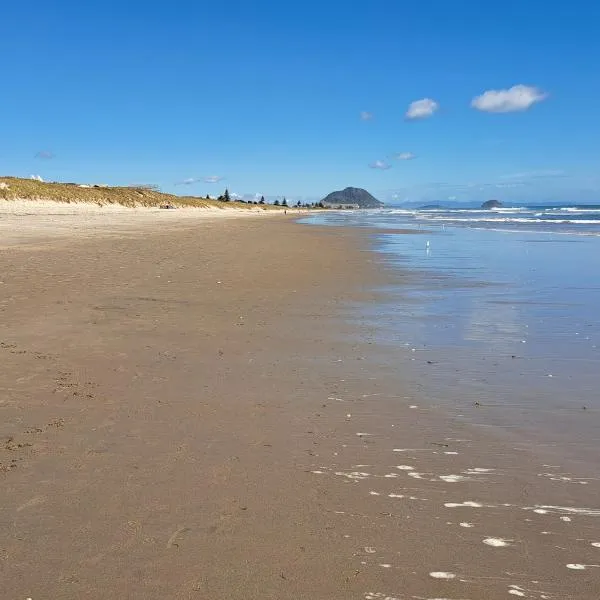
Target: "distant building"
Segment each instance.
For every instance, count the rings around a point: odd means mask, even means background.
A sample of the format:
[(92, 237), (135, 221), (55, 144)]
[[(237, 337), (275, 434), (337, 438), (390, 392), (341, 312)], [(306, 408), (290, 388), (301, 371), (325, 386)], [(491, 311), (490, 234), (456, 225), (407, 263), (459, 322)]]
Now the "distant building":
[(359, 209), (360, 205), (356, 203), (340, 203), (324, 201), (322, 203), (325, 208), (328, 208), (340, 210), (350, 210)]

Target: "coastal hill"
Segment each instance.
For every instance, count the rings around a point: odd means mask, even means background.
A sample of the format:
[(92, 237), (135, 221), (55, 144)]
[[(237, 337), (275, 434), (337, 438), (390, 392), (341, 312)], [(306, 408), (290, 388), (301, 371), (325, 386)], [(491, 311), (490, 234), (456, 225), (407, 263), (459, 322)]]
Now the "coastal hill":
[(383, 202), (378, 200), (365, 190), (360, 188), (347, 187), (343, 190), (332, 192), (321, 201), (322, 206), (329, 208), (359, 208), (363, 209), (368, 208), (379, 208), (383, 206)]
[(502, 202), (501, 202), (497, 200), (488, 200), (481, 205), (481, 208), (487, 210), (497, 208), (502, 208), (503, 206)]
[(180, 208), (188, 207), (207, 208), (219, 208), (224, 209), (228, 207), (242, 209), (282, 210), (280, 207), (264, 204), (259, 206), (249, 203), (235, 201), (227, 202), (211, 199), (189, 196), (180, 196), (163, 193), (150, 186), (113, 187), (98, 185), (90, 185), (70, 183), (53, 183), (45, 182), (34, 179), (25, 179), (13, 177), (0, 177), (0, 200), (13, 200), (50, 201), (62, 203), (91, 203), (99, 206), (118, 205), (129, 207)]

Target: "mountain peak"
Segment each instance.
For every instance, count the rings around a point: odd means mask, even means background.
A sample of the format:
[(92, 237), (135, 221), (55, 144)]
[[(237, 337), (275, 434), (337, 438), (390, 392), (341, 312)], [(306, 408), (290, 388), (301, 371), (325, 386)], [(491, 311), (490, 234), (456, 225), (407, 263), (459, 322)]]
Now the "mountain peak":
[(333, 192), (326, 196), (322, 201), (323, 205), (331, 207), (344, 206), (349, 206), (361, 208), (380, 208), (384, 204), (375, 198), (368, 192), (362, 188), (348, 187), (343, 190)]

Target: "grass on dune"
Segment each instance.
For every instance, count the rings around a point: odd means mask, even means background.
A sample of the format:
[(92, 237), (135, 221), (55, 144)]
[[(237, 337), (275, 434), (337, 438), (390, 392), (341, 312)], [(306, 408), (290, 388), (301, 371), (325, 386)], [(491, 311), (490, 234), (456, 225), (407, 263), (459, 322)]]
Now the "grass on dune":
[[(159, 207), (168, 205), (174, 207), (189, 207), (225, 209), (229, 208), (246, 209), (258, 208), (257, 205), (234, 201), (227, 202), (190, 196), (178, 196), (148, 189), (144, 187), (81, 187), (76, 184), (43, 182), (33, 179), (25, 179), (13, 177), (0, 177), (0, 200), (37, 200), (52, 201), (64, 203), (92, 203), (99, 206), (112, 205), (119, 205), (127, 207)], [(259, 205), (263, 210), (276, 210), (281, 208), (268, 205)]]

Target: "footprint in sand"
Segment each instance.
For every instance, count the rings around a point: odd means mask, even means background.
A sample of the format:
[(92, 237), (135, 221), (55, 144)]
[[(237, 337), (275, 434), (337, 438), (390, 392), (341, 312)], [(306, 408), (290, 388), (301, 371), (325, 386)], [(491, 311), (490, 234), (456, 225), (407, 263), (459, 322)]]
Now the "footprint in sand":
[(20, 512), (26, 509), (43, 504), (48, 500), (45, 496), (36, 496), (18, 507), (15, 512)]

